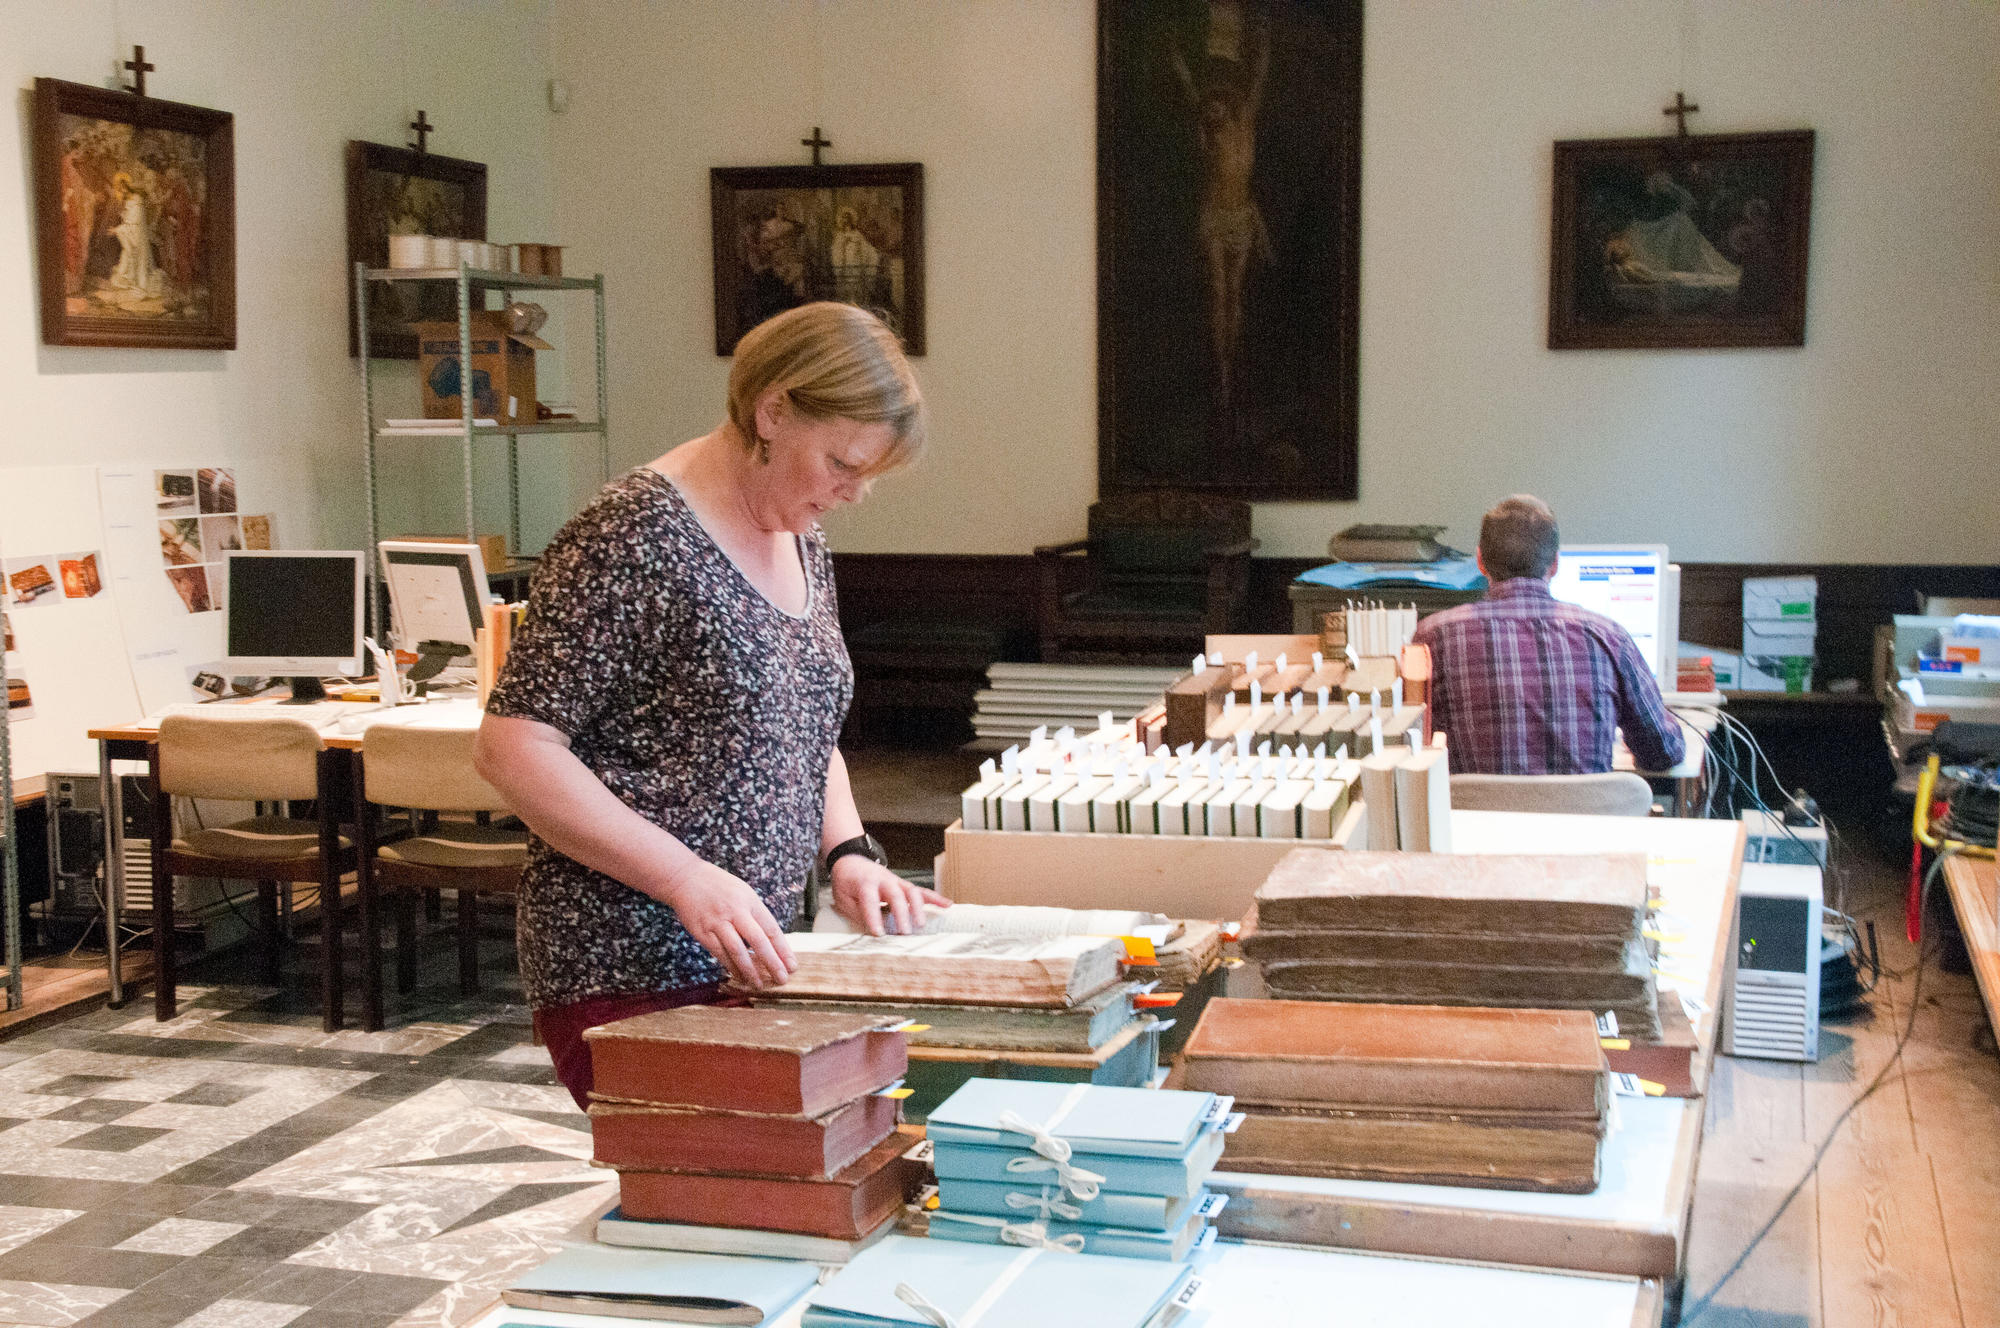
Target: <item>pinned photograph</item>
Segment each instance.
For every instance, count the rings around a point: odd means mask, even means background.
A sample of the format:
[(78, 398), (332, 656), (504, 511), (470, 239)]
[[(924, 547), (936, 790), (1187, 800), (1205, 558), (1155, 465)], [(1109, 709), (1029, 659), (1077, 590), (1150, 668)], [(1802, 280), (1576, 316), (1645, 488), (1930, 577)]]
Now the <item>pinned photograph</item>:
[(191, 470), (155, 471), (155, 490), (157, 511), (161, 517), (195, 513), (197, 509), (195, 472)]
[(274, 550), (272, 517), (268, 514), (240, 516), (239, 527), (243, 543), (241, 547), (248, 550)]
[(233, 513), (237, 511), (236, 482), (232, 468), (203, 468), (197, 471), (197, 487), (199, 510), (203, 515)]
[(0, 611), (0, 653), (11, 654), (15, 652), (17, 648), (15, 635), (11, 619), (4, 611)]
[(201, 538), (203, 550), (207, 559), (218, 560), (228, 551), (245, 548), (238, 518), (232, 514), (200, 517)]
[(203, 562), (203, 549), (199, 517), (181, 517), (159, 522), (159, 529), (162, 558), (168, 567), (191, 566)]
[(211, 612), (215, 607), (210, 596), (207, 574), (207, 568), (198, 566), (168, 568), (166, 574), (183, 603), (185, 610), (190, 614)]
[(209, 591), (209, 603), (214, 610), (221, 611), (227, 608), (227, 563), (212, 563), (205, 566)]
[(93, 551), (64, 555), (58, 561), (59, 573), (64, 596), (70, 599), (92, 599), (104, 590), (98, 552)]
[(31, 719), (33, 715), (31, 690), (28, 681), (10, 666), (5, 670), (8, 714), (10, 722)]
[(58, 573), (54, 558), (42, 557), (8, 559), (4, 565), (8, 592), (14, 604), (22, 606), (50, 604), (60, 601)]

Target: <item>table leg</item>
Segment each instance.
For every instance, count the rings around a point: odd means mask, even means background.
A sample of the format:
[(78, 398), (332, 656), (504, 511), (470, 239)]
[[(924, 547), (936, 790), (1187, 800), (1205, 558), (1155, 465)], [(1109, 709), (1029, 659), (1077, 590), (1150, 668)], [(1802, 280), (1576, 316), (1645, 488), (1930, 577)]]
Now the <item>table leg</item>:
[(148, 745), (148, 786), (154, 811), (152, 842), (153, 950), (155, 973), (155, 1018), (161, 1022), (172, 1020), (177, 1012), (177, 971), (174, 941), (174, 879), (170, 863), (173, 833), (171, 800), (161, 788), (159, 750), (156, 742)]
[(355, 753), (350, 760), (353, 787), (358, 918), (362, 953), (362, 1026), (365, 1032), (380, 1031), (384, 1021), (378, 902), (374, 870), (373, 809), (366, 799), (364, 761), (361, 753)]
[(121, 918), (124, 888), (123, 853), (122, 796), (114, 772), (109, 740), (98, 741), (99, 796), (104, 860), (104, 908), (110, 1007), (119, 1009), (124, 1003), (122, 972)]

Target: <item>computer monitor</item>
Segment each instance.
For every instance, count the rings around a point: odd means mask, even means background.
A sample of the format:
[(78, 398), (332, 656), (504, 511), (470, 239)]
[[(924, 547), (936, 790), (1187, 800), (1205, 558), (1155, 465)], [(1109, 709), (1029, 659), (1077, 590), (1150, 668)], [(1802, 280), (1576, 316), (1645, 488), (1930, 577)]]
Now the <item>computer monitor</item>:
[(226, 667), (235, 673), (289, 676), (295, 703), (325, 699), (321, 674), (354, 675), (362, 671), (364, 654), (364, 554), (359, 551), (230, 551), (227, 556)]
[(1670, 690), (1676, 664), (1678, 621), (1678, 571), (1669, 562), (1666, 546), (1629, 544), (1562, 545), (1550, 589), (1555, 598), (1608, 616), (1628, 631), (1652, 675)]
[(477, 544), (416, 541), (381, 541), (378, 547), (390, 599), (395, 645), (421, 657), (410, 675), (411, 681), (422, 681), (438, 673), (453, 658), (471, 655), (490, 595), (481, 550)]

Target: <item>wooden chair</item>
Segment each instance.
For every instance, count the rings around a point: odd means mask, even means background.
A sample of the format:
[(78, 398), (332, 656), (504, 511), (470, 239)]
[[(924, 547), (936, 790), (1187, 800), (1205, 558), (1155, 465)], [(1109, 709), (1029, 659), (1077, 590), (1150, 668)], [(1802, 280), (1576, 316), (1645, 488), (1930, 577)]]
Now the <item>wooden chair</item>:
[(1651, 814), (1652, 790), (1643, 778), (1627, 771), (1596, 774), (1554, 775), (1497, 775), (1453, 774), (1450, 779), (1451, 805), (1457, 810), (1487, 810), (1641, 817)]
[[(451, 888), (456, 895), (461, 993), (478, 992), (478, 895), (516, 893), (526, 860), (527, 832), (490, 825), (490, 814), (509, 811), (505, 798), (473, 768), (476, 731), (381, 723), (366, 730), (358, 763), (360, 920), (364, 953), (363, 1026), (371, 1030), (382, 1027), (382, 1005), (377, 903), (380, 891), (393, 895), (397, 911), (397, 990), (408, 993), (415, 985), (415, 906), (418, 895)], [(417, 833), (389, 840), (377, 835), (373, 812), (376, 807), (406, 808), (418, 817)], [(475, 814), (476, 821), (439, 819), (439, 813)]]
[[(1247, 606), (1249, 558), (1259, 542), (1252, 538), (1250, 505), (1231, 498), (1148, 489), (1106, 498), (1090, 507), (1086, 539), (1036, 548), (1039, 575), (1038, 624), (1043, 661), (1141, 654), (1181, 660), (1202, 647), (1205, 635), (1242, 631)], [(1080, 561), (1083, 586), (1073, 589)]]
[[(300, 718), (193, 714), (168, 716), (160, 725), (149, 776), (156, 809), (152, 847), (156, 1019), (173, 1019), (177, 1009), (177, 971), (174, 944), (174, 878), (182, 875), (257, 882), (264, 981), (275, 986), (280, 978), (278, 883), (312, 882), (319, 886), (323, 951), (321, 981), (323, 1027), (328, 1033), (342, 1028), (341, 911), (340, 879), (354, 864), (354, 841), (341, 833), (338, 807), (321, 790), (333, 788), (328, 752), (318, 731)], [(175, 833), (171, 805), (172, 797), (262, 804), (314, 800), (314, 820), (264, 813), (225, 826)]]

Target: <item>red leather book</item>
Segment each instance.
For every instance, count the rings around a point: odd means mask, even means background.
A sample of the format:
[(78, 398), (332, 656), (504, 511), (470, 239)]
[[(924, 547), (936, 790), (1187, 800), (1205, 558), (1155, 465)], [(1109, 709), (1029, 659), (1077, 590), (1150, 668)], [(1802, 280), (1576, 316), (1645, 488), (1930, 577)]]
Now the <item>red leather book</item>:
[(896, 1131), (898, 1111), (894, 1098), (871, 1094), (816, 1118), (797, 1118), (598, 1102), (589, 1107), (595, 1161), (618, 1168), (715, 1171), (797, 1178), (827, 1178), (841, 1171)]
[(904, 1035), (887, 1030), (892, 1021), (883, 1016), (707, 1006), (690, 1006), (644, 1014), (585, 1031), (592, 1061), (596, 1099), (808, 1118), (820, 1117), (843, 1104), (891, 1085), (905, 1073), (907, 1060)]
[(734, 1173), (619, 1169), (620, 1209), (627, 1219), (798, 1233), (840, 1240), (858, 1240), (879, 1226), (913, 1196), (923, 1173), (921, 1164), (905, 1156), (916, 1143), (898, 1132), (842, 1171), (827, 1179), (775, 1178)]

